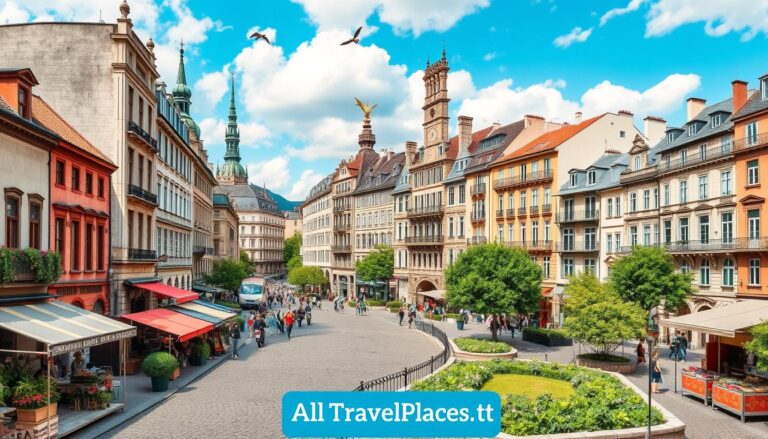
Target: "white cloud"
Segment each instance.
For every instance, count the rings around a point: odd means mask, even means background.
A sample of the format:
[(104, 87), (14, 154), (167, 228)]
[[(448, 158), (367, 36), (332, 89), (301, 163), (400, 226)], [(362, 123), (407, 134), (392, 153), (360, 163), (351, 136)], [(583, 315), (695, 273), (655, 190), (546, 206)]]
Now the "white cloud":
[(205, 74), (194, 84), (195, 96), (202, 96), (205, 104), (210, 108), (214, 108), (227, 93), (229, 86), (229, 63), (223, 67), (221, 71), (208, 73)]
[(589, 38), (592, 32), (593, 28), (590, 28), (585, 30), (580, 27), (575, 27), (570, 33), (556, 37), (553, 43), (556, 47), (566, 48), (575, 43), (579, 43), (584, 42)]
[(305, 199), (311, 188), (324, 178), (322, 175), (312, 170), (304, 170), (298, 180), (293, 184), (287, 198), (294, 200), (301, 200)]
[(288, 187), (290, 180), (290, 173), (288, 167), (288, 159), (282, 156), (278, 156), (269, 160), (257, 163), (251, 163), (247, 164), (247, 168), (249, 177), (249, 182), (258, 185), (265, 185), (272, 190), (280, 190)]
[(597, 114), (608, 111), (616, 111), (620, 109), (627, 109), (640, 114), (663, 114), (673, 111), (681, 105), (684, 97), (699, 88), (701, 81), (700, 76), (693, 74), (672, 74), (657, 84), (644, 91), (632, 90), (622, 86), (613, 84), (606, 80), (586, 91), (581, 98), (586, 112)]
[(490, 61), (497, 57), (497, 53), (495, 52), (491, 52), (484, 55), (483, 58), (484, 61)]
[(741, 33), (741, 41), (748, 41), (759, 33), (768, 34), (768, 0), (734, 0), (730, 1), (714, 0), (660, 0), (652, 4), (647, 17), (646, 36), (651, 37), (664, 35), (685, 24), (701, 22), (705, 22), (705, 32), (711, 36), (722, 36), (731, 32)]
[(638, 10), (640, 6), (647, 2), (649, 0), (630, 0), (626, 7), (618, 8), (611, 9), (601, 16), (600, 22), (600, 26), (604, 26), (607, 22), (614, 18), (618, 16), (624, 15), (634, 11)]
[(15, 2), (9, 1), (0, 10), (0, 24), (21, 23), (29, 21), (30, 15), (27, 11), (19, 7)]
[[(100, 16), (106, 22), (112, 22), (120, 16), (119, 8), (121, 1), (117, 0), (40, 0), (20, 2), (17, 4), (12, 1), (5, 2), (0, 0), (0, 11), (4, 11), (11, 4), (15, 4), (26, 12), (27, 16), (16, 14), (10, 22), (25, 22), (30, 20), (37, 21), (54, 19), (61, 21), (77, 21), (94, 22), (98, 21)], [(130, 0), (131, 11), (130, 16), (135, 26), (144, 28), (152, 32), (156, 31), (158, 24), (158, 18), (160, 14), (160, 7), (154, 0)]]
[(302, 5), (312, 22), (316, 24), (320, 30), (337, 29), (353, 29), (363, 24), (372, 14), (377, 13), (380, 21), (392, 26), (397, 33), (411, 32), (416, 36), (428, 31), (435, 31), (442, 32), (448, 30), (466, 15), (470, 15), (490, 4), (490, 0), (423, 0), (419, 1), (405, 0), (357, 0), (353, 2), (346, 0), (291, 0)]
[[(254, 148), (266, 143), (273, 133), (265, 126), (256, 122), (248, 122), (238, 121), (238, 127), (240, 131), (240, 148)], [(227, 120), (211, 118), (206, 118), (198, 122), (201, 132), (202, 139), (205, 145), (224, 145), (225, 139)]]

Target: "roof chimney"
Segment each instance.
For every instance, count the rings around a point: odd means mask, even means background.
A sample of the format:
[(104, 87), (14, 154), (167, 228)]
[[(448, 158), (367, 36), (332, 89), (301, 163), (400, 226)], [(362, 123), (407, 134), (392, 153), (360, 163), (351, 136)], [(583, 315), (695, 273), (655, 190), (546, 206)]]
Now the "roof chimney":
[(687, 122), (689, 122), (701, 112), (706, 106), (706, 100), (699, 98), (691, 97), (687, 99)]
[(406, 166), (410, 167), (413, 162), (415, 158), (417, 147), (417, 143), (413, 141), (406, 141), (405, 145), (406, 155)]
[(536, 126), (542, 125), (545, 123), (545, 119), (541, 116), (529, 114), (524, 115), (524, 127), (527, 128), (534, 125), (538, 125)]
[(666, 120), (662, 118), (653, 116), (646, 116), (644, 119), (644, 127), (643, 134), (648, 140), (649, 145), (655, 145), (664, 138), (667, 126), (666, 125)]
[(472, 141), (472, 124), (473, 118), (466, 116), (458, 116), (459, 124), (459, 156), (469, 153), (469, 147)]
[(617, 112), (620, 116), (624, 116), (633, 117), (633, 113), (631, 111), (625, 110), (621, 110)]
[(732, 91), (733, 113), (735, 113), (740, 110), (747, 100), (747, 82), (740, 80), (734, 80), (732, 83)]
[(582, 122), (582, 112), (578, 111), (577, 111), (574, 118), (575, 124), (578, 124)]

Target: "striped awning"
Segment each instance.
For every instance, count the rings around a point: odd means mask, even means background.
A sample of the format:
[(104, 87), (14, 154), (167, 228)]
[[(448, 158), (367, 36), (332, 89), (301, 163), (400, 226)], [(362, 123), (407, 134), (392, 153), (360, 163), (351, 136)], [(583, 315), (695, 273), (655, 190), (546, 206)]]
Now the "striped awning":
[(129, 314), (122, 315), (121, 318), (134, 322), (157, 329), (157, 330), (177, 336), (179, 341), (185, 341), (206, 333), (212, 330), (214, 326), (211, 322), (186, 315), (168, 308), (157, 308), (155, 309)]
[(135, 336), (136, 328), (132, 326), (60, 301), (49, 301), (29, 304), (0, 307), (0, 327), (7, 330), (46, 344), (51, 354), (56, 355)]
[(237, 314), (233, 312), (223, 310), (217, 307), (211, 306), (205, 302), (197, 300), (172, 307), (172, 310), (192, 317), (212, 323), (216, 328), (226, 323), (234, 321), (236, 318)]

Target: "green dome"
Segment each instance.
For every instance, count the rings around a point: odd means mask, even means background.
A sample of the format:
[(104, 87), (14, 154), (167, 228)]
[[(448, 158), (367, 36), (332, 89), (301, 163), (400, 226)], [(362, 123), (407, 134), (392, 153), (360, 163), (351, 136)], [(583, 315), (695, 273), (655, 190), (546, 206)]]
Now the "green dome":
[(200, 139), (200, 129), (197, 123), (187, 114), (182, 114), (182, 118), (190, 131), (194, 132), (197, 138)]
[(177, 83), (173, 89), (172, 94), (175, 98), (181, 97), (185, 97), (186, 99), (190, 99), (192, 93), (190, 88), (186, 84), (182, 83)]
[(243, 166), (238, 162), (233, 160), (231, 161), (227, 161), (219, 168), (218, 173), (218, 177), (223, 180), (247, 180), (247, 173)]

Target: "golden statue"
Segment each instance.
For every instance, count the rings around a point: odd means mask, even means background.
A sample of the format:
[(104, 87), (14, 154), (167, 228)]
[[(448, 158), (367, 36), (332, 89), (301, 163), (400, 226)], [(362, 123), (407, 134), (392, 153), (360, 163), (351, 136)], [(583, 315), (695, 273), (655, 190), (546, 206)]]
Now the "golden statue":
[(370, 105), (363, 102), (356, 98), (354, 98), (355, 100), (356, 105), (363, 111), (364, 115), (364, 122), (370, 122), (370, 115), (374, 109), (378, 104)]

